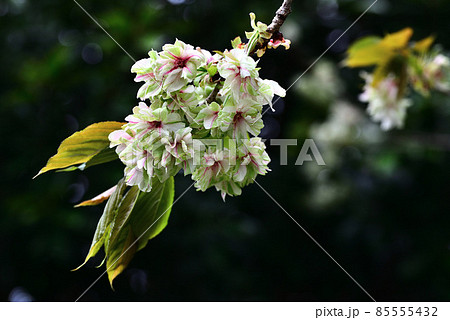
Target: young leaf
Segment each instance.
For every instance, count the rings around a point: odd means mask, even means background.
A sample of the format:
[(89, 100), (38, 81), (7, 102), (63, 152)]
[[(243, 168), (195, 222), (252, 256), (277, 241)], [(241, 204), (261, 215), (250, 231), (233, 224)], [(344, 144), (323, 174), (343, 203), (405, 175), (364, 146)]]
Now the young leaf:
[(352, 68), (369, 66), (374, 65), (382, 65), (388, 63), (391, 58), (397, 54), (400, 53), (399, 50), (407, 48), (408, 43), (414, 31), (410, 28), (406, 28), (395, 33), (386, 35), (383, 39), (376, 37), (366, 37), (358, 41), (347, 50), (348, 57), (344, 62), (345, 65)]
[(410, 39), (411, 38), (413, 34), (413, 30), (410, 28), (406, 28), (394, 33), (386, 35), (382, 40), (380, 43), (383, 46), (392, 49), (399, 49), (406, 48)]
[(430, 36), (420, 41), (416, 42), (414, 46), (413, 45), (413, 49), (420, 53), (425, 53), (428, 51), (435, 40), (435, 38), (434, 36)]
[[(49, 159), (45, 167), (41, 169), (35, 177), (50, 170), (61, 169), (80, 164), (87, 163), (104, 150), (109, 147), (109, 143), (108, 135), (113, 131), (120, 129), (124, 123), (116, 122), (100, 122), (89, 126), (83, 130), (75, 133), (63, 141), (59, 147), (56, 155), (55, 155)], [(98, 159), (95, 164), (106, 162), (104, 157), (103, 159)], [(107, 159), (113, 159), (110, 152), (107, 157)]]
[(381, 38), (377, 36), (368, 36), (359, 39), (352, 44), (348, 49), (348, 53), (355, 53), (360, 50), (370, 48), (376, 45), (378, 45), (382, 38)]
[(75, 206), (75, 207), (90, 206), (94, 206), (99, 204), (102, 203), (107, 200), (116, 189), (117, 187), (117, 185), (116, 185), (102, 193), (93, 198), (89, 200), (84, 201), (76, 205)]
[(383, 60), (386, 53), (385, 48), (381, 47), (379, 44), (381, 40), (379, 37), (366, 37), (355, 42), (347, 51), (348, 57), (344, 62), (345, 65), (349, 67), (361, 67), (373, 65), (379, 63)]
[(240, 37), (239, 36), (237, 37), (233, 40), (231, 42), (233, 48), (237, 48), (241, 45), (242, 41)]

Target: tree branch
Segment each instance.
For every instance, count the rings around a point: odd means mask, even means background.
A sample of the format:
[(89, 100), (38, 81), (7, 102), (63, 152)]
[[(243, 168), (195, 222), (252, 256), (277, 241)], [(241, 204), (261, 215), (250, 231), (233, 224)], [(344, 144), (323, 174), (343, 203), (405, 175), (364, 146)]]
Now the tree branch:
[[(283, 2), (279, 9), (277, 10), (273, 19), (270, 25), (268, 26), (267, 31), (273, 35), (279, 32), (279, 30), (285, 21), (288, 15), (292, 12), (291, 7), (293, 0), (283, 0)], [(209, 104), (215, 100), (220, 89), (219, 83), (216, 84), (213, 90), (206, 100), (206, 103)], [(260, 47), (255, 47), (253, 51), (249, 53), (250, 56), (254, 54)], [(265, 39), (264, 43), (261, 47), (266, 47), (270, 39)], [(223, 80), (223, 78), (219, 78)]]
[(220, 90), (219, 84), (217, 83), (214, 88), (213, 90), (206, 100), (207, 105), (211, 104), (216, 99), (217, 95)]
[[(274, 17), (270, 25), (268, 26), (266, 31), (273, 35), (270, 37), (273, 39), (283, 35), (279, 31), (279, 30), (285, 21), (288, 15), (292, 12), (291, 8), (292, 0), (284, 0), (281, 6), (276, 12)], [(260, 49), (266, 49), (270, 39), (263, 39), (263, 42), (257, 45), (249, 54), (249, 57), (255, 53)]]
[(281, 6), (276, 12), (275, 16), (270, 24), (267, 29), (267, 32), (274, 33), (279, 30), (282, 25), (286, 19), (288, 15), (292, 12), (291, 8), (292, 0), (284, 0)]

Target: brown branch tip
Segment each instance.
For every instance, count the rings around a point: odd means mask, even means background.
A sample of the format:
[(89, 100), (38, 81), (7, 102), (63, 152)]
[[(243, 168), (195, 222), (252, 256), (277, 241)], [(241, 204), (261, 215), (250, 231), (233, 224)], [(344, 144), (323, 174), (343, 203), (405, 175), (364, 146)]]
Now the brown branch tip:
[(284, 0), (280, 8), (277, 10), (275, 15), (270, 25), (268, 26), (267, 31), (268, 32), (272, 33), (272, 34), (278, 31), (283, 24), (287, 17), (292, 11), (291, 8), (292, 0)]

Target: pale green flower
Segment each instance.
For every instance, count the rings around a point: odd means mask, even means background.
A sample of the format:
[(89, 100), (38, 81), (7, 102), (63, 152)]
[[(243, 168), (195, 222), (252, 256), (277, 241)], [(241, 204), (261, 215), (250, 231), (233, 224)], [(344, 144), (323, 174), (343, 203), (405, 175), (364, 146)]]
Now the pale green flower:
[(364, 91), (359, 97), (360, 102), (369, 102), (367, 110), (375, 122), (381, 122), (381, 128), (386, 131), (395, 128), (402, 128), (403, 126), (406, 115), (406, 109), (413, 104), (410, 99), (399, 97), (399, 88), (396, 77), (392, 75), (389, 75), (374, 87), (373, 84), (373, 76), (363, 72), (362, 77), (366, 79), (366, 84), (364, 87)]
[(174, 158), (175, 165), (178, 165), (192, 158), (193, 157), (194, 149), (193, 150), (192, 128), (187, 127), (171, 133), (170, 135), (166, 136), (161, 139), (161, 143), (163, 143), (165, 147), (163, 154), (163, 159), (161, 162), (162, 166), (166, 166), (167, 161), (170, 157)]
[(213, 186), (217, 189), (216, 190), (221, 192), (221, 196), (223, 200), (224, 202), (225, 200), (226, 195), (234, 196), (238, 196), (241, 195), (242, 191), (238, 184), (229, 177), (225, 177), (219, 182)]
[(181, 90), (169, 93), (163, 100), (163, 104), (168, 110), (175, 111), (182, 109), (184, 113), (184, 111), (190, 108), (198, 105), (198, 99), (195, 91), (195, 87), (193, 85), (189, 85), (181, 89)]
[(154, 51), (150, 51), (149, 54), (150, 58), (144, 59), (138, 61), (132, 66), (131, 71), (132, 73), (136, 73), (135, 82), (139, 82), (144, 81), (145, 83), (140, 88), (136, 96), (142, 100), (146, 99), (150, 99), (157, 95), (161, 93), (162, 85), (162, 81), (156, 79), (155, 72), (156, 62), (158, 58), (158, 54)]
[(135, 132), (131, 132), (131, 135), (129, 132), (130, 130), (124, 124), (124, 127), (129, 130), (128, 131), (123, 129), (114, 131), (110, 133), (108, 137), (110, 141), (110, 148), (112, 148), (118, 146), (116, 150), (117, 153), (120, 153), (126, 146), (127, 145), (133, 141), (134, 139)]
[(220, 105), (216, 102), (212, 102), (210, 105), (204, 106), (204, 108), (200, 111), (195, 119), (197, 123), (203, 123), (203, 125), (205, 129), (217, 128), (219, 124), (218, 118), (220, 110), (222, 109)]
[(256, 98), (257, 102), (263, 105), (269, 104), (270, 108), (274, 111), (273, 107), (272, 106), (272, 101), (275, 94), (279, 96), (280, 97), (285, 97), (286, 93), (286, 92), (276, 81), (264, 79), (266, 80), (258, 80), (259, 88), (259, 94)]
[(243, 187), (253, 182), (257, 175), (265, 175), (269, 171), (268, 164), (270, 162), (270, 158), (265, 150), (265, 145), (259, 137), (255, 137), (248, 140), (243, 140), (241, 145), (238, 149), (237, 165), (238, 169), (233, 176), (233, 180), (239, 183), (240, 186)]
[(151, 178), (148, 174), (148, 173), (142, 170), (140, 170), (135, 167), (131, 167), (127, 166), (124, 170), (125, 180), (127, 185), (132, 186), (138, 186), (141, 191), (146, 192), (150, 192), (152, 188), (152, 183)]
[(218, 62), (218, 72), (225, 80), (221, 93), (224, 96), (231, 92), (232, 97), (237, 100), (244, 94), (249, 94), (256, 97), (259, 87), (257, 81), (259, 68), (257, 68), (257, 62), (252, 58), (247, 55), (244, 49), (235, 48), (230, 51), (226, 50), (224, 53), (224, 58)]
[(136, 138), (141, 139), (149, 135), (154, 135), (163, 136), (185, 127), (183, 119), (179, 113), (169, 111), (167, 108), (161, 107), (154, 109), (148, 106), (144, 102), (140, 102), (138, 106), (133, 109), (133, 114), (126, 117), (125, 120), (128, 121), (128, 127), (136, 133)]
[(127, 185), (132, 186), (137, 185), (139, 189), (145, 192), (149, 192), (152, 188), (151, 179), (153, 175), (153, 171), (154, 167), (152, 154), (146, 150), (137, 142), (133, 140), (133, 142), (129, 144), (120, 152), (119, 157), (124, 164), (126, 165), (124, 173), (125, 173), (125, 181)]
[(248, 134), (249, 133), (256, 137), (260, 132), (264, 125), (263, 123), (261, 114), (262, 106), (251, 100), (240, 100), (234, 103), (233, 99), (228, 99), (223, 108), (219, 113), (218, 124), (219, 122), (219, 128), (224, 132), (231, 132), (231, 136), (234, 138), (247, 138)]
[(450, 59), (442, 54), (439, 54), (434, 57), (424, 62), (423, 71), (423, 75), (430, 88), (438, 90), (444, 92), (450, 92)]
[(176, 40), (175, 44), (167, 44), (163, 46), (163, 51), (159, 53), (159, 58), (156, 62), (155, 75), (157, 79), (163, 82), (163, 90), (168, 93), (179, 90), (186, 85), (186, 84), (194, 79), (197, 73), (197, 69), (200, 65), (203, 57), (201, 52), (196, 50), (190, 45), (186, 44), (180, 40)]
[(196, 168), (192, 174), (192, 179), (196, 181), (194, 186), (199, 190), (204, 191), (210, 187), (215, 185), (228, 177), (229, 177), (228, 172), (230, 168), (229, 159), (229, 153), (225, 150), (215, 150), (215, 148), (209, 147), (204, 153), (201, 159), (201, 165)]
[(195, 118), (196, 118), (198, 112), (201, 108), (199, 105), (199, 98), (196, 91), (194, 86), (190, 85), (185, 87), (179, 91), (173, 92), (168, 95), (167, 99), (164, 99), (163, 106), (172, 111), (179, 111), (180, 114), (184, 114), (189, 124), (195, 126), (196, 122)]

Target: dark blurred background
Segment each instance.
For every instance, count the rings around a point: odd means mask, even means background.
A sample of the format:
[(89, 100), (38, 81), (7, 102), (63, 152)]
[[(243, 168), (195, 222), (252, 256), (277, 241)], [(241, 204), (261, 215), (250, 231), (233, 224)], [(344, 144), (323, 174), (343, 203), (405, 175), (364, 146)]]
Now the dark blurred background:
[[(335, 45), (315, 67), (289, 90), (286, 98), (276, 103), (277, 112), (265, 115), (264, 137), (299, 139), (299, 147), (289, 147), (288, 166), (279, 166), (279, 147), (269, 147), (272, 172), (257, 180), (307, 230), (379, 301), (448, 301), (450, 297), (450, 138), (450, 98), (438, 93), (426, 98), (413, 95), (415, 105), (409, 109), (405, 129), (384, 133), (368, 120), (364, 106), (356, 100), (362, 86), (358, 70), (344, 69), (339, 65), (349, 44), (363, 35), (393, 32), (408, 26), (414, 28), (416, 41), (433, 33), (443, 48), (450, 49), (450, 2), (445, 0), (379, 0), (377, 4)], [(100, 256), (77, 272), (69, 271), (83, 262), (103, 207), (74, 209), (73, 204), (98, 194), (115, 184), (122, 175), (122, 165), (116, 162), (78, 172), (49, 173), (32, 180), (64, 138), (94, 122), (109, 120), (122, 121), (137, 102), (135, 96), (139, 87), (129, 70), (133, 62), (73, 1), (2, 0), (0, 4), (0, 57), (1, 61), (0, 94), (1, 135), (6, 139), (1, 153), (0, 256), (0, 301), (74, 301), (105, 269), (95, 267), (102, 260)], [(214, 189), (204, 193), (191, 189), (173, 208), (168, 228), (137, 254), (129, 267), (116, 281), (112, 292), (105, 275), (80, 301), (369, 301), (368, 297), (255, 185), (250, 185), (239, 198), (230, 198), (224, 203)], [(269, 23), (282, 0), (217, 1), (207, 0), (84, 1), (79, 3), (136, 59), (144, 58), (151, 48), (159, 50), (164, 43), (173, 43), (176, 38), (208, 50), (222, 50), (230, 47), (230, 40), (250, 29), (248, 13), (254, 11), (258, 20)], [(292, 50), (269, 51), (260, 61), (261, 77), (277, 80), (285, 89), (371, 4), (372, 0), (294, 0), (293, 10), (282, 30), (292, 41)], [(328, 166), (320, 167), (313, 163), (293, 165), (305, 138), (314, 138)], [(188, 177), (176, 176), (176, 194), (180, 195), (192, 182)]]

